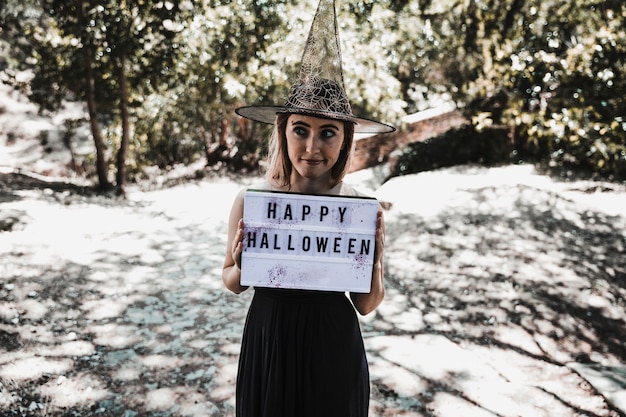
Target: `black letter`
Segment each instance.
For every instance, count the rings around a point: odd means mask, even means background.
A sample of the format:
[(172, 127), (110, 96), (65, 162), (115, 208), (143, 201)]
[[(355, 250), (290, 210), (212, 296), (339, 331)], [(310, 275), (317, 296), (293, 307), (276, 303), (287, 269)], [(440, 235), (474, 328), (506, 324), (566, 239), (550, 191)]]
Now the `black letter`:
[(335, 237), (334, 242), (334, 251), (335, 253), (339, 253), (341, 252), (340, 247), (342, 238), (340, 237)]
[(342, 224), (344, 220), (344, 216), (347, 209), (347, 207), (343, 207), (343, 211), (341, 206), (338, 208), (340, 215), (340, 221)]
[(363, 255), (365, 251), (366, 256), (367, 255), (369, 255), (370, 247), (371, 240), (362, 239), (361, 249), (361, 253), (359, 254)]
[(291, 250), (292, 251), (296, 249), (292, 247), (292, 236), (290, 233), (288, 236), (288, 250)]
[(321, 252), (326, 252), (328, 240), (328, 237), (324, 238), (318, 236), (317, 239), (317, 249), (318, 253)]
[(260, 248), (264, 248), (268, 249), (269, 247), (269, 245), (267, 233), (263, 233), (261, 241)]
[(329, 212), (329, 208), (326, 206), (321, 206), (320, 209), (320, 222), (322, 222), (325, 215), (326, 216)]
[(291, 205), (287, 203), (284, 216), (284, 220), (292, 220), (293, 218), (292, 219)]
[(306, 205), (303, 205), (302, 210), (302, 219), (304, 222), (306, 215), (310, 214), (311, 208), (310, 210), (310, 206)]
[(256, 245), (256, 232), (248, 232), (247, 237), (247, 247), (255, 247)]
[(272, 202), (268, 203), (268, 208), (267, 217), (268, 219), (276, 217), (277, 203), (273, 203)]
[(303, 251), (308, 252), (310, 249), (310, 241), (311, 241), (309, 236), (304, 236), (302, 242), (302, 247)]
[(282, 249), (278, 246), (278, 235), (276, 234), (274, 234), (274, 250), (278, 250)]
[(356, 253), (354, 251), (354, 246), (356, 239), (354, 238), (350, 238), (349, 240), (348, 253), (352, 254)]

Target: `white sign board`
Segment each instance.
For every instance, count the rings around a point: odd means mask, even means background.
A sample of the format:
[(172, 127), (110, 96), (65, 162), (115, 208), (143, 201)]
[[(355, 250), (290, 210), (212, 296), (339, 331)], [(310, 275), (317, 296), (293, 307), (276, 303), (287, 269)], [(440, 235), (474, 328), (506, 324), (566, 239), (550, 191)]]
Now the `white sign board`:
[(369, 293), (372, 274), (378, 202), (373, 198), (309, 195), (293, 193), (248, 190), (245, 194), (244, 205), (244, 229), (241, 280), (241, 285), (262, 287), (356, 292)]

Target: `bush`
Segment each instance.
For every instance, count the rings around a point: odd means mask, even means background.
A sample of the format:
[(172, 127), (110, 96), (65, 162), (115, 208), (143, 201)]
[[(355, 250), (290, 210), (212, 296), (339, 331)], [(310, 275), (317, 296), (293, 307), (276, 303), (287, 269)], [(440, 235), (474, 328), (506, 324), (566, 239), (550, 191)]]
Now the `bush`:
[(391, 164), (391, 176), (403, 175), (462, 164), (473, 163), (488, 165), (494, 165), (511, 162), (514, 157), (513, 134), (512, 129), (505, 127), (494, 127), (478, 131), (471, 124), (458, 128), (452, 129), (441, 135), (422, 142), (411, 143), (403, 149)]
[(527, 159), (537, 161), (548, 167), (565, 169), (588, 173), (589, 177), (615, 181), (626, 181), (626, 123), (620, 123), (616, 120), (608, 121), (590, 120), (579, 108), (562, 109), (562, 114), (555, 114), (549, 121), (538, 118), (531, 124), (521, 126), (519, 130), (520, 155)]

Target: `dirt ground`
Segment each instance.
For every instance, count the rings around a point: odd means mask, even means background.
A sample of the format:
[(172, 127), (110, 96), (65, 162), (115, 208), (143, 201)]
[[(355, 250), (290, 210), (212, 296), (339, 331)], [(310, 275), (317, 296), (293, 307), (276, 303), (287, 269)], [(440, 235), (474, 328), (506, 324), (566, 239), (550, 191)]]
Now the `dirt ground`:
[[(372, 379), (371, 416), (526, 416), (625, 416), (626, 394), (626, 188), (621, 184), (558, 180), (538, 173), (530, 166), (487, 168), (466, 166), (398, 178), (381, 185), (372, 171), (347, 179), (391, 205), (387, 212), (386, 299), (377, 311), (361, 319)], [(217, 176), (149, 192), (131, 191), (127, 200), (95, 195), (82, 188), (6, 170), (0, 175), (0, 386), (0, 416), (234, 416), (234, 385), (239, 344), (251, 291), (237, 297), (223, 289), (220, 277), (228, 210), (236, 192), (253, 179)]]

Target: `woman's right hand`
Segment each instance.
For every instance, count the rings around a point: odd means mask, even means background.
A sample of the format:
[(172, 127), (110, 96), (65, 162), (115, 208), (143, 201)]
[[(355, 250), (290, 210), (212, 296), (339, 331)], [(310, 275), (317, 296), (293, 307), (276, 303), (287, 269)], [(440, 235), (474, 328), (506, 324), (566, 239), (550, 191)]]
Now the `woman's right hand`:
[(243, 189), (235, 199), (229, 216), (228, 231), (228, 236), (225, 242), (225, 256), (222, 274), (222, 279), (226, 287), (233, 292), (238, 294), (246, 290), (247, 286), (242, 286), (240, 282), (241, 278), (241, 260), (243, 249), (244, 223), (243, 219), (244, 193)]
[(232, 242), (231, 247), (231, 255), (237, 268), (241, 269), (241, 258), (243, 250), (244, 223), (242, 218), (237, 223), (237, 229)]

